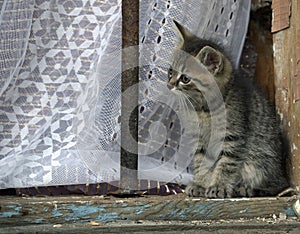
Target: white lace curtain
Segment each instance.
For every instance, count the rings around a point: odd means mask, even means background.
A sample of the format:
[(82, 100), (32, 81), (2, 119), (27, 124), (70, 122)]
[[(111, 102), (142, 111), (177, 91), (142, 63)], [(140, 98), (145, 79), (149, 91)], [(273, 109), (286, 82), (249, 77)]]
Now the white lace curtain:
[[(121, 33), (122, 17), (121, 10), (122, 0), (25, 0), (0, 0), (0, 178), (0, 188), (43, 186), (106, 182), (119, 179), (120, 167), (119, 149), (121, 96)], [(168, 67), (177, 38), (172, 26), (173, 18), (199, 36), (223, 44), (234, 60), (237, 67), (247, 27), (250, 5), (250, 0), (207, 1), (201, 0), (182, 1), (178, 0), (140, 0), (140, 39), (143, 65), (140, 69), (140, 77), (144, 82), (144, 88), (141, 92), (141, 108), (145, 109), (141, 114), (141, 129), (145, 128), (145, 122), (157, 114), (157, 106), (148, 100), (150, 96), (155, 94), (155, 89), (163, 84), (166, 79), (166, 71), (157, 67)], [(166, 144), (154, 153), (139, 158), (139, 178), (185, 183), (191, 180), (191, 173), (187, 165), (180, 165), (184, 160), (177, 161), (174, 151), (170, 150), (176, 148), (176, 144)], [(154, 50), (150, 51), (144, 50), (150, 43)], [(164, 118), (172, 110), (166, 110), (160, 118)], [(141, 143), (150, 141), (142, 136)], [(175, 119), (165, 125), (176, 124)], [(172, 139), (172, 129), (167, 136)]]

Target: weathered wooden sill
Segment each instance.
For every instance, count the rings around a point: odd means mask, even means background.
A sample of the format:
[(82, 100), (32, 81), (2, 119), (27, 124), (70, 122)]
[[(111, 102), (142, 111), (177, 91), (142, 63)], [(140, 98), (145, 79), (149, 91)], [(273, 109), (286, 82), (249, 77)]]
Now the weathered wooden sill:
[[(233, 228), (246, 228), (257, 227), (285, 230), (290, 228), (300, 231), (300, 223), (293, 209), (293, 205), (296, 198), (273, 198), (229, 199), (194, 199), (188, 198), (183, 194), (164, 197), (160, 196), (149, 196), (136, 198), (94, 197), (83, 196), (43, 197), (20, 197), (8, 196), (0, 197), (0, 233), (23, 231), (34, 231), (44, 232), (74, 230), (79, 232), (79, 230), (105, 230), (106, 233), (119, 230), (137, 230), (141, 231), (156, 228), (159, 230), (195, 230), (200, 228), (205, 231), (214, 228), (224, 228), (227, 230), (229, 226)], [(269, 224), (274, 224), (275, 226), (271, 228)], [(139, 230), (142, 225), (143, 229)]]

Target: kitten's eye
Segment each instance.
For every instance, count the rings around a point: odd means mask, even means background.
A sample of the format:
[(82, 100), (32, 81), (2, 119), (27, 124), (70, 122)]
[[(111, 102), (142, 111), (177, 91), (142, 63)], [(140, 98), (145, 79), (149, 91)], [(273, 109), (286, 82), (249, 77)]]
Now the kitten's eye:
[(181, 81), (183, 84), (187, 84), (192, 80), (185, 75), (181, 75), (179, 81), (180, 79), (180, 83)]
[(170, 80), (172, 77), (173, 71), (171, 67), (168, 72), (168, 79)]

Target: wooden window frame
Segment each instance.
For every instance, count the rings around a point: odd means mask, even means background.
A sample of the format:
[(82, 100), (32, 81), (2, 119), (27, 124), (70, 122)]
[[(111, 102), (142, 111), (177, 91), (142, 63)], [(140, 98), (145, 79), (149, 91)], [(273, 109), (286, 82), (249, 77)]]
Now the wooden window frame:
[[(300, 229), (297, 213), (294, 208), (297, 196), (291, 197), (224, 199), (189, 198), (182, 194), (165, 197), (161, 196), (147, 196), (127, 198), (121, 198), (102, 196), (70, 196), (48, 197), (26, 197), (0, 196), (0, 232), (9, 233), (39, 231), (37, 232), (96, 231), (114, 232), (113, 231), (133, 232), (158, 230), (175, 232), (194, 231), (226, 230), (230, 233), (235, 230), (262, 230), (266, 233), (274, 231), (293, 231), (297, 234)], [(286, 49), (282, 43), (283, 38), (290, 42), (294, 40), (300, 45), (299, 28), (297, 21), (300, 17), (300, 9), (295, 7), (292, 12), (291, 27), (286, 27), (284, 31), (278, 30), (273, 34), (275, 53), (274, 63), (275, 67), (275, 97), (278, 109), (289, 122), (284, 123), (285, 127), (291, 128), (291, 124), (295, 127), (295, 131), (299, 131), (299, 119), (293, 121), (293, 115), (300, 112), (300, 104), (299, 99), (294, 101), (293, 97), (299, 97), (300, 89), (298, 73), (300, 69), (300, 50), (294, 50)], [(123, 48), (138, 45), (139, 0), (123, 0), (122, 4), (123, 24)], [(137, 182), (137, 155), (126, 152), (122, 147), (121, 152), (121, 166), (126, 169), (121, 170), (121, 189), (118, 193), (124, 196), (132, 195)], [(138, 82), (138, 69), (133, 69), (122, 73), (122, 91)], [(299, 152), (291, 152), (295, 156), (292, 162), (293, 168), (291, 172), (292, 182), (299, 187), (300, 169), (295, 165), (300, 165)], [(286, 90), (292, 90), (288, 105), (295, 105), (291, 109), (286, 108), (287, 103), (282, 101), (281, 93)], [(289, 138), (293, 140), (292, 143), (299, 147), (300, 141), (299, 135), (290, 134)], [(283, 61), (285, 56), (293, 56), (295, 62), (290, 66)], [(128, 100), (122, 99), (122, 115), (126, 112), (126, 104)], [(133, 135), (137, 140), (137, 124), (131, 128)], [(126, 142), (127, 133), (122, 129), (122, 140)], [(281, 62), (285, 65), (287, 70), (278, 68)], [(293, 74), (289, 78), (284, 76), (289, 73), (289, 68)], [(138, 115), (137, 111), (132, 114), (136, 120)], [(291, 0), (293, 4), (297, 5), (297, 0)], [(127, 63), (123, 58), (122, 64)], [(135, 99), (137, 104), (137, 96), (130, 100)], [(128, 174), (127, 168), (132, 169)], [(281, 0), (273, 1), (277, 4)]]

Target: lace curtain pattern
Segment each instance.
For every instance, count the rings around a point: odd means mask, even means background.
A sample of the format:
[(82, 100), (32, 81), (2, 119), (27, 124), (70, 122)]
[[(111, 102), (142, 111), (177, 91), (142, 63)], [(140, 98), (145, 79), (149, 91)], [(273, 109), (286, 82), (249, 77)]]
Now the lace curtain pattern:
[[(121, 82), (122, 0), (0, 0), (0, 161), (0, 188), (43, 186), (108, 182), (120, 179), (120, 136)], [(143, 129), (149, 131), (147, 122), (154, 119), (169, 127), (166, 135), (168, 140), (153, 153), (139, 157), (139, 179), (144, 179), (182, 183), (187, 183), (192, 177), (190, 166), (186, 164), (187, 159), (176, 157), (176, 150), (180, 136), (172, 133), (180, 131), (180, 119), (170, 119), (166, 117), (175, 110), (166, 108), (160, 111), (158, 105), (150, 100), (160, 86), (164, 86), (167, 78), (166, 69), (171, 60), (174, 49), (178, 40), (172, 25), (174, 19), (199, 36), (222, 44), (228, 52), (237, 66), (246, 34), (251, 0), (210, 1), (198, 0), (185, 1), (173, 0), (140, 0), (140, 49), (141, 54), (140, 79), (143, 83), (140, 90), (140, 144), (152, 144), (148, 134), (142, 134)], [(149, 44), (153, 50), (147, 51)]]

